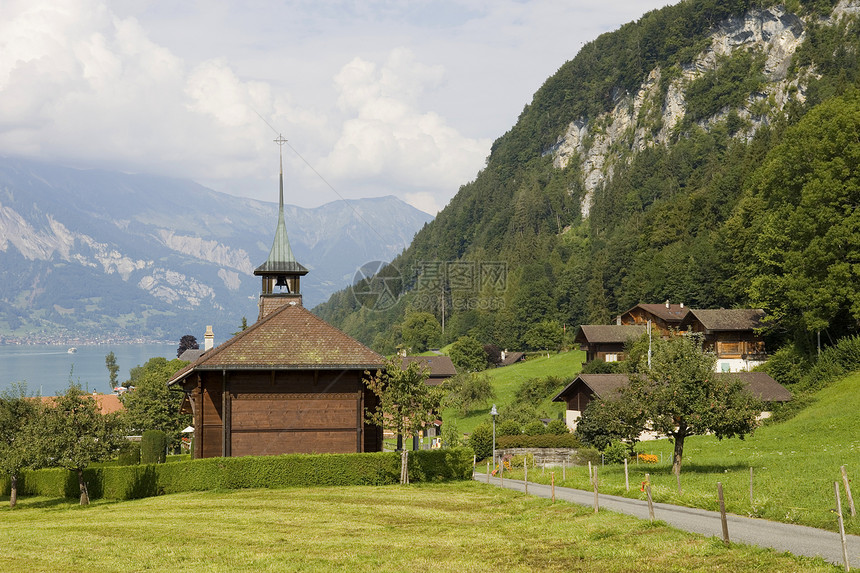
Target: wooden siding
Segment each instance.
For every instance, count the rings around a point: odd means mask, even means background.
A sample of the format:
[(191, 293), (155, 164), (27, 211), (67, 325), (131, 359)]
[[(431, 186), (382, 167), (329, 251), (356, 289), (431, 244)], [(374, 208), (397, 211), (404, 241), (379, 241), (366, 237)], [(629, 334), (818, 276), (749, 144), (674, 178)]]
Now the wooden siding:
[(354, 371), (214, 371), (200, 373), (199, 388), (186, 386), (196, 404), (195, 427), (202, 430), (196, 435), (195, 457), (262, 455), (292, 453), (344, 453), (382, 450), (382, 435), (378, 428), (365, 422), (364, 408), (375, 408), (378, 399), (363, 385), (362, 372)]

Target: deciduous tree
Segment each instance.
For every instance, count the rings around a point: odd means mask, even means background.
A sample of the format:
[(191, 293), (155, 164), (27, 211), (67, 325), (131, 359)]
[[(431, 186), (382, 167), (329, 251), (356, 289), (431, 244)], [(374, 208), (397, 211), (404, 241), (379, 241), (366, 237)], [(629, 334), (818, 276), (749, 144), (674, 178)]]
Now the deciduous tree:
[(140, 433), (147, 430), (159, 430), (167, 434), (170, 447), (177, 446), (182, 436), (181, 431), (191, 423), (191, 415), (179, 413), (184, 395), (180, 392), (170, 391), (166, 383), (171, 376), (187, 363), (177, 359), (169, 361), (161, 356), (149, 359), (143, 366), (138, 366), (132, 369), (128, 385), (133, 388), (119, 397), (125, 409), (126, 422), (130, 428)]
[(726, 437), (743, 437), (755, 429), (758, 415), (762, 409), (760, 401), (751, 395), (739, 380), (714, 373), (715, 355), (703, 351), (700, 338), (692, 336), (675, 336), (667, 340), (658, 339), (654, 341), (651, 368), (643, 361), (638, 366), (638, 373), (632, 374), (629, 392), (624, 393), (625, 398), (641, 405), (647, 428), (668, 436), (674, 441), (673, 472), (680, 474), (685, 441), (688, 436), (712, 433), (719, 439)]
[(35, 466), (39, 459), (36, 449), (37, 441), (35, 437), (41, 412), (41, 401), (39, 397), (33, 397), (27, 394), (26, 383), (16, 383), (0, 395), (0, 472), (10, 476), (10, 509), (16, 506), (18, 490), (18, 480), (21, 470)]
[(461, 337), (450, 346), (449, 355), (457, 370), (462, 373), (467, 372), (477, 372), (485, 370), (488, 364), (487, 359), (487, 355), (483, 347), (479, 341), (473, 337), (467, 335)]
[(63, 395), (56, 398), (54, 403), (47, 406), (41, 420), (41, 431), (38, 436), (41, 459), (47, 464), (65, 468), (77, 474), (80, 491), (80, 505), (89, 505), (89, 495), (83, 472), (92, 463), (108, 460), (114, 455), (125, 440), (122, 423), (117, 413), (103, 414), (96, 400), (82, 391), (80, 387), (72, 384)]

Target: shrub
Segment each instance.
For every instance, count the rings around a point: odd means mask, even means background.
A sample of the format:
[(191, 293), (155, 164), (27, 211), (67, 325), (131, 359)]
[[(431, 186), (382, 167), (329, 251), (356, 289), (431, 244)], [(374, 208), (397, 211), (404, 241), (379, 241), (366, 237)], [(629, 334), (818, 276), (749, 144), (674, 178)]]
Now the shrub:
[(546, 429), (546, 434), (559, 435), (564, 435), (569, 433), (569, 429), (566, 424), (564, 420), (558, 419), (554, 419), (547, 424)]
[(804, 391), (817, 391), (827, 386), (836, 379), (860, 368), (860, 336), (841, 338), (837, 344), (824, 350), (813, 366), (800, 381), (799, 388)]
[(535, 436), (542, 435), (547, 433), (545, 424), (538, 420), (534, 420), (525, 425), (523, 429), (523, 434), (530, 436)]
[(616, 441), (609, 444), (605, 449), (603, 453), (603, 459), (605, 463), (612, 464), (619, 464), (624, 462), (624, 460), (628, 458), (630, 451), (630, 447), (626, 444), (620, 441)]
[(762, 370), (771, 376), (774, 380), (783, 385), (791, 387), (799, 383), (804, 373), (809, 367), (809, 362), (799, 350), (793, 345), (789, 345), (781, 348), (771, 355), (765, 364), (756, 367), (756, 370)]
[[(398, 483), (400, 476), (400, 453), (366, 453), (362, 454), (292, 454), (288, 455), (233, 458), (213, 458), (158, 464), (88, 468), (84, 473), (92, 498), (132, 499), (171, 493), (220, 489), (300, 487), (324, 485), (381, 485)], [(409, 452), (409, 477), (412, 482), (468, 479), (472, 471), (472, 449), (462, 448)], [(22, 493), (52, 497), (79, 497), (79, 491), (75, 473), (62, 469), (47, 469), (22, 473)]]
[(493, 429), (489, 423), (482, 423), (474, 429), (468, 440), (468, 445), (474, 452), (478, 460), (481, 460), (492, 456)]
[(546, 434), (534, 436), (523, 435), (515, 436), (505, 436), (497, 437), (497, 449), (506, 448), (579, 448), (582, 444), (572, 432), (564, 435), (554, 435)]
[(123, 445), (117, 458), (117, 465), (121, 466), (134, 465), (140, 464), (141, 460), (141, 447), (139, 442), (130, 442), (130, 441)]
[(148, 430), (143, 432), (140, 445), (140, 459), (142, 464), (164, 463), (166, 459), (167, 437), (165, 433), (159, 430)]
[(519, 435), (523, 433), (522, 427), (517, 421), (513, 420), (506, 420), (497, 425), (497, 436), (510, 436)]

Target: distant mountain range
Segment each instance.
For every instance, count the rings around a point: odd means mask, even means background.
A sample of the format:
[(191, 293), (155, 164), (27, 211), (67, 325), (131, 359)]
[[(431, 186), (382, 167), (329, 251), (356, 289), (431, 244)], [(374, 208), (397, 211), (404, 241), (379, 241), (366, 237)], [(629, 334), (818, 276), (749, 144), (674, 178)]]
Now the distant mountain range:
[[(188, 180), (61, 167), (25, 160), (0, 157), (0, 339), (36, 342), (144, 340), (176, 340), (184, 334), (194, 334), (200, 341), (206, 325), (214, 325), (217, 342), (240, 328), (242, 316), (252, 323), (256, 318), (260, 279), (251, 273), (268, 256), (277, 220), (277, 204), (221, 194)], [(433, 217), (391, 196), (379, 198), (335, 202), (311, 209), (285, 205), (286, 222), (294, 254), (310, 271), (301, 284), (305, 306), (311, 308), (351, 282), (354, 273), (366, 262), (392, 260)]]

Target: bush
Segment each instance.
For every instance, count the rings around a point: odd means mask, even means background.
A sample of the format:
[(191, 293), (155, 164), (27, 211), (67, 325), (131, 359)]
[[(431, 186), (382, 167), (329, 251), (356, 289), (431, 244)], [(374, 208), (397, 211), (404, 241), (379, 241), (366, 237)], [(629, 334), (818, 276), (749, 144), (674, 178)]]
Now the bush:
[(131, 465), (138, 465), (141, 461), (141, 447), (139, 442), (129, 442), (122, 447), (118, 456), (116, 465), (122, 466)]
[(468, 445), (474, 452), (478, 460), (481, 460), (492, 456), (493, 430), (489, 423), (482, 423), (474, 429), (468, 440)]
[(763, 370), (775, 380), (782, 385), (790, 387), (795, 385), (801, 380), (803, 373), (809, 369), (809, 362), (801, 352), (793, 345), (789, 345), (781, 348), (771, 355), (765, 364), (756, 367), (756, 370)]
[(627, 459), (630, 453), (630, 448), (627, 444), (617, 441), (609, 444), (605, 449), (603, 453), (603, 459), (606, 464), (618, 464), (623, 463), (625, 459)]
[[(233, 458), (213, 458), (158, 464), (88, 468), (84, 473), (92, 498), (133, 499), (171, 493), (220, 489), (300, 487), (326, 485), (382, 485), (398, 483), (400, 476), (400, 453), (366, 453), (362, 454), (292, 454), (288, 455)], [(472, 472), (472, 451), (467, 447), (409, 452), (409, 478), (411, 482), (468, 479)], [(75, 474), (67, 470), (53, 468), (22, 473), (19, 486), (22, 494), (75, 498), (80, 495)]]
[(564, 420), (558, 419), (554, 419), (547, 424), (546, 429), (546, 434), (559, 435), (564, 435), (569, 433), (570, 431), (566, 424)]
[(543, 435), (547, 433), (545, 424), (538, 420), (534, 420), (525, 425), (523, 429), (523, 434), (530, 436), (534, 436)]
[(837, 344), (824, 350), (810, 370), (802, 378), (798, 385), (800, 390), (812, 392), (822, 389), (838, 378), (856, 370), (860, 370), (860, 336), (841, 338)]
[(533, 436), (524, 435), (514, 436), (505, 436), (497, 437), (497, 449), (508, 448), (578, 448), (583, 445), (572, 432), (564, 435), (552, 435), (548, 434)]
[(497, 425), (497, 436), (513, 436), (522, 434), (523, 432), (521, 425), (517, 421), (513, 420), (506, 420)]
[(157, 430), (148, 430), (143, 432), (140, 444), (140, 460), (142, 464), (164, 463), (166, 459), (167, 437), (163, 431)]

